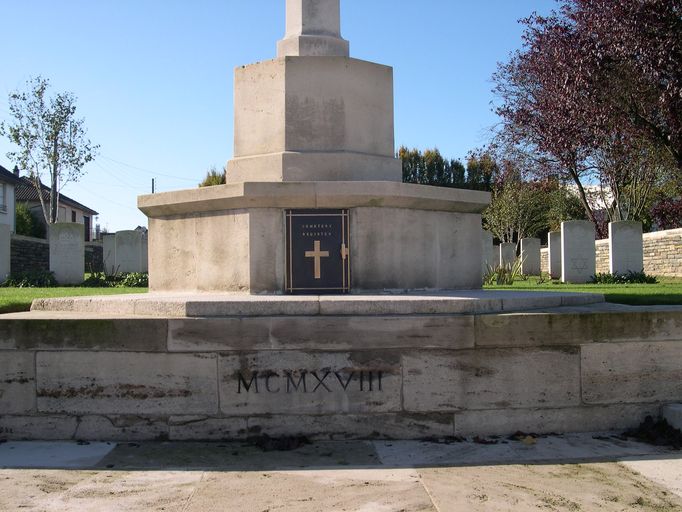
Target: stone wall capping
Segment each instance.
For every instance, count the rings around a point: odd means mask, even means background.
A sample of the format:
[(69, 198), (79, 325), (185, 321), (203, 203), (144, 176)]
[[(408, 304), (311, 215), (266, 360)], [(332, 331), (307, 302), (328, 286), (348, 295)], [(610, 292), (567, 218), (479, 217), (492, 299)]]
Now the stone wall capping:
[(303, 316), (318, 315), (333, 316), (473, 314), (520, 311), (552, 307), (603, 304), (604, 298), (602, 294), (468, 290), (414, 291), (394, 290), (341, 296), (295, 295), (254, 295), (246, 293), (166, 293), (160, 292), (112, 296), (58, 298), (54, 299), (38, 299), (33, 302), (30, 314), (1, 317), (7, 319), (24, 317), (49, 318), (51, 311), (57, 318), (62, 312), (94, 315), (114, 315), (170, 318), (201, 317), (284, 316)]

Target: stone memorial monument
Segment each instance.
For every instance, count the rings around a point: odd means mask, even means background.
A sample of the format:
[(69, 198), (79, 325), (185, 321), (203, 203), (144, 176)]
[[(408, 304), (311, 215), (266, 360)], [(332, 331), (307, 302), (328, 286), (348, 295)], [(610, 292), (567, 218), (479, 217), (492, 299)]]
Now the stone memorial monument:
[[(473, 289), (481, 286), (482, 239), (480, 212), (490, 199), (488, 193), (403, 184), (394, 155), (391, 68), (350, 58), (339, 28), (339, 0), (287, 0), (287, 30), (276, 59), (237, 69), (235, 89), (235, 150), (226, 185), (143, 196), (138, 205), (149, 216), (150, 294), (35, 300), (31, 312), (0, 317), (0, 432), (6, 438), (219, 440), (300, 435), (318, 439), (377, 438), (414, 438), (629, 428), (682, 395), (679, 371), (682, 359), (680, 312), (649, 311), (636, 314), (601, 305), (603, 295)], [(569, 230), (564, 228), (564, 250), (574, 250)], [(580, 248), (562, 260), (590, 257)]]
[(143, 196), (137, 202), (149, 219), (149, 267), (151, 291), (194, 291), (311, 294), (423, 289), (472, 289), (481, 287), (481, 212), (490, 200), (487, 192), (440, 188), (401, 183), (401, 162), (395, 158), (393, 126), (393, 81), (390, 67), (349, 57), (348, 44), (340, 35), (339, 0), (287, 0), (285, 39), (279, 42), (276, 59), (240, 67), (235, 71), (234, 158), (227, 163), (227, 185)]
[(541, 258), (540, 247), (541, 246), (540, 239), (534, 238), (523, 238), (521, 241), (521, 255), (522, 263), (521, 272), (525, 275), (540, 275)]
[(495, 251), (495, 247), (493, 243), (493, 236), (491, 232), (482, 229), (482, 249), (483, 253), (482, 266), (482, 271), (485, 276), (489, 268), (493, 268), (494, 269), (497, 265), (497, 260)]
[(575, 220), (561, 222), (561, 242), (562, 282), (577, 283), (587, 283), (596, 272), (595, 227), (590, 221)]
[(548, 271), (552, 279), (560, 279), (562, 270), (561, 267), (561, 231), (548, 232)]
[(124, 230), (116, 232), (115, 237), (115, 266), (118, 272), (143, 272), (145, 267), (144, 262), (147, 256), (143, 243), (143, 233), (133, 230)]
[(63, 285), (70, 284), (79, 284), (83, 282), (85, 269), (84, 258), (84, 233), (82, 224), (74, 223), (57, 223), (49, 225), (49, 267), (58, 283)]
[(499, 246), (499, 266), (504, 267), (509, 265), (513, 265), (516, 259), (516, 244), (512, 243), (502, 242)]
[(644, 267), (643, 258), (643, 235), (641, 222), (630, 221), (609, 222), (609, 270), (611, 274), (619, 273), (623, 274), (629, 272), (642, 272)]

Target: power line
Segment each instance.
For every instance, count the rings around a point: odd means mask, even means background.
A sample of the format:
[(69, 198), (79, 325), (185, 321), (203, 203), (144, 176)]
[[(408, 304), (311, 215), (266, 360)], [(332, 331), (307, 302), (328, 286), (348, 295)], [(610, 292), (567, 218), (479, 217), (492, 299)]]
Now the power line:
[(103, 155), (99, 155), (103, 158), (112, 162), (143, 172), (150, 174), (162, 176), (180, 180), (196, 183), (197, 180), (184, 177), (181, 177), (167, 174), (138, 167)]
[(87, 192), (114, 205), (139, 212), (139, 208), (120, 203), (113, 201), (109, 198), (101, 195), (94, 192), (88, 188), (84, 187), (81, 185), (80, 189), (81, 188)]

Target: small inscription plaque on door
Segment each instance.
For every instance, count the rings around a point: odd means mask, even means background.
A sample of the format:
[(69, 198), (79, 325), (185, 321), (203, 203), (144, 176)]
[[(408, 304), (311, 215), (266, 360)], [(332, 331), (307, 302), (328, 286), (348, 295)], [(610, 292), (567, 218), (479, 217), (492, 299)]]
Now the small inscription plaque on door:
[(348, 293), (350, 288), (349, 215), (348, 210), (286, 210), (286, 292), (294, 294), (316, 293), (321, 294)]

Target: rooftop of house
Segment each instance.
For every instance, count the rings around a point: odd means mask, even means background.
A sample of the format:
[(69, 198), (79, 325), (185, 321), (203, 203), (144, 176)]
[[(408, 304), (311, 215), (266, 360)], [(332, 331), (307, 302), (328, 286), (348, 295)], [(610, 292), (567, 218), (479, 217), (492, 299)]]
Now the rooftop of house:
[(22, 179), (14, 172), (8, 170), (1, 165), (0, 166), (0, 181), (2, 181), (16, 185), (22, 184)]
[[(0, 178), (15, 185), (15, 198), (16, 202), (39, 202), (40, 198), (36, 189), (32, 181), (27, 177), (20, 177), (15, 172), (11, 172), (0, 165)], [(61, 193), (60, 192), (59, 197), (60, 204), (81, 210), (86, 214), (92, 216), (98, 215), (98, 212), (88, 207)], [(50, 188), (43, 184), (41, 185), (43, 200), (49, 202)]]

